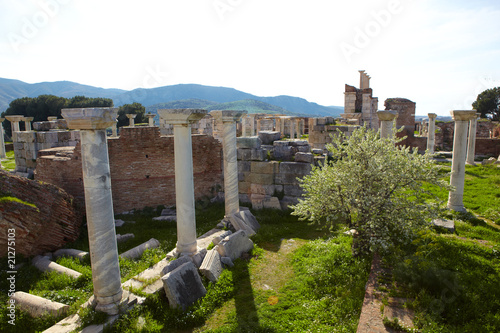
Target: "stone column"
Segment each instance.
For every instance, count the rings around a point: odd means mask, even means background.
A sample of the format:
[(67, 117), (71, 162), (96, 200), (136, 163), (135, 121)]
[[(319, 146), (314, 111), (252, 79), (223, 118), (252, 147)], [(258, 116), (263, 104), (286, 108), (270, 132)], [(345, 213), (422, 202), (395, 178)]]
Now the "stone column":
[(250, 121), (251, 135), (249, 136), (255, 136), (255, 115), (249, 115), (250, 119)]
[(197, 251), (196, 229), (195, 212), (194, 187), (193, 170), (192, 146), (191, 131), (191, 124), (201, 119), (207, 114), (207, 110), (193, 109), (159, 109), (158, 114), (164, 119), (167, 124), (172, 124), (174, 128), (174, 148), (175, 170), (175, 185), (176, 199), (177, 221), (177, 253), (181, 255), (194, 255)]
[(12, 134), (15, 132), (19, 132), (20, 130), (19, 122), (24, 120), (25, 117), (21, 115), (14, 115), (10, 116), (5, 116), (5, 119), (9, 120), (11, 122), (11, 126)]
[(290, 138), (292, 141), (295, 137), (295, 128), (294, 123), (295, 125), (295, 118), (293, 117), (289, 119), (290, 129)]
[(25, 131), (27, 131), (27, 132), (32, 130), (31, 125), (31, 121), (35, 120), (34, 119), (34, 117), (25, 117), (23, 120), (25, 124)]
[(130, 127), (134, 127), (135, 125), (134, 120), (136, 116), (136, 114), (126, 114), (127, 118), (129, 118), (129, 125)]
[(4, 135), (3, 122), (5, 119), (6, 118), (0, 118), (0, 158), (6, 158), (6, 151), (4, 139)]
[(285, 122), (286, 118), (284, 117), (280, 117), (280, 127), (281, 137), (283, 138), (285, 135)]
[(429, 127), (427, 139), (427, 150), (432, 154), (434, 153), (435, 139), (435, 120), (437, 116), (437, 114), (431, 113), (428, 114), (429, 120)]
[(301, 127), (301, 121), (303, 121), (299, 118), (297, 118), (296, 121), (296, 127), (297, 139), (301, 139), (300, 138), (302, 134)]
[(475, 117), (471, 118), (469, 122), (469, 130), (468, 141), (467, 154), (466, 163), (470, 165), (475, 165), (474, 161), (475, 155), (476, 136), (477, 124), (477, 119), (480, 115), (480, 113), (476, 113)]
[(450, 184), (455, 187), (455, 191), (449, 191), (448, 208), (457, 211), (466, 211), (463, 202), (464, 183), (465, 175), (465, 166), (467, 142), (467, 130), (469, 121), (476, 116), (476, 111), (455, 111), (450, 112), (455, 122), (453, 148), (452, 164), (451, 173)]
[(380, 130), (380, 134), (381, 138), (390, 138), (392, 135), (392, 130), (393, 122), (397, 115), (396, 111), (387, 110), (377, 111), (377, 115), (381, 123)]
[(257, 118), (257, 129), (256, 134), (258, 137), (260, 130), (261, 132), (261, 120), (262, 120), (261, 118)]
[(226, 217), (239, 212), (238, 172), (237, 157), (236, 132), (236, 124), (247, 111), (219, 110), (215, 111), (211, 111), (210, 114), (218, 121), (222, 121), (223, 125), (223, 145), (224, 167), (224, 180), (225, 202), (225, 213)]
[(77, 109), (63, 109), (62, 114), (68, 124), (68, 128), (80, 130), (83, 179), (85, 198), (89, 244), (96, 309), (112, 315), (119, 313), (119, 305), (122, 298), (122, 293), (115, 227), (108, 152), (106, 133), (106, 128), (115, 124), (118, 108), (79, 108)]
[(114, 124), (110, 127), (112, 127), (112, 136), (114, 137), (118, 137), (117, 128), (118, 120), (115, 120)]
[(154, 121), (154, 119), (156, 115), (152, 114), (146, 114), (146, 116), (148, 119), (148, 125), (152, 127), (155, 126)]

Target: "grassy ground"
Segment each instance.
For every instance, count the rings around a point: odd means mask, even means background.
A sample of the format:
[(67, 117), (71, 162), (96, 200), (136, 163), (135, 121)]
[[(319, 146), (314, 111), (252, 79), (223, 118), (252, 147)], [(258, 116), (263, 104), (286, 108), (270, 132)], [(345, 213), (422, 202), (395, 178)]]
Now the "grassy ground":
[[(455, 220), (456, 232), (452, 234), (440, 228), (421, 234), (409, 247), (401, 248), (385, 258), (386, 263), (393, 268), (391, 296), (410, 298), (408, 306), (414, 309), (416, 314), (416, 323), (421, 332), (500, 332), (500, 243), (500, 226), (497, 225), (500, 212), (500, 169), (495, 166), (483, 166), (471, 167), (467, 166), (464, 198), (464, 204), (469, 213), (447, 213), (442, 217)], [(443, 168), (443, 174), (450, 169), (446, 164)], [(444, 200), (448, 193), (438, 193)], [(475, 214), (488, 218), (478, 218)]]
[[(110, 331), (117, 332), (356, 332), (370, 263), (370, 258), (353, 258), (351, 251), (351, 238), (338, 231), (325, 232), (298, 220), (286, 212), (264, 210), (254, 212), (263, 227), (254, 238), (255, 250), (248, 256), (236, 261), (234, 268), (225, 270), (216, 285), (204, 280), (209, 294), (184, 312), (170, 309), (163, 294), (149, 296), (144, 305), (138, 306), (122, 317)], [(439, 229), (421, 234), (410, 246), (398, 249), (384, 258), (385, 264), (393, 268), (390, 291), (391, 296), (410, 298), (409, 306), (416, 311), (416, 323), (422, 332), (500, 332), (500, 229), (493, 222), (500, 213), (500, 169), (495, 166), (466, 167), (464, 204), (472, 213), (463, 214), (449, 213), (442, 217), (456, 219), (456, 234), (451, 234)], [(77, 281), (54, 274), (42, 274), (28, 264), (17, 272), (16, 289), (26, 291), (71, 305), (74, 312), (92, 293), (90, 266), (88, 260), (82, 263), (73, 259), (58, 259), (59, 263), (84, 273)], [(147, 251), (141, 260), (120, 260), (122, 282), (161, 259), (175, 245), (176, 229), (174, 224), (152, 221), (152, 217), (159, 215), (159, 208), (150, 208), (136, 214), (119, 216), (122, 220), (133, 221), (118, 229), (118, 233), (135, 233), (135, 239), (119, 245), (119, 252), (123, 252), (153, 237), (160, 240), (161, 248)], [(55, 322), (56, 318), (33, 319), (18, 311), (15, 330), (5, 324), (6, 308), (0, 307), (0, 332), (33, 332), (44, 329)], [(224, 214), (224, 205), (208, 205), (200, 201), (197, 206), (198, 236), (214, 227)], [(80, 240), (67, 246), (88, 251), (87, 236), (84, 231)], [(6, 303), (6, 278), (2, 274), (0, 282), (1, 293), (0, 302)], [(446, 179), (450, 166), (442, 165), (442, 174)], [(437, 195), (446, 201), (447, 193), (442, 192)], [(472, 212), (488, 219), (477, 218)]]
[(13, 171), (15, 168), (15, 162), (14, 155), (14, 151), (7, 151), (6, 154), (7, 158), (1, 160), (1, 168), (5, 170), (6, 171)]
[(285, 213), (269, 210), (264, 210), (256, 213), (262, 227), (253, 240), (256, 246), (251, 256), (236, 260), (234, 268), (225, 270), (217, 284), (206, 283), (209, 294), (183, 313), (170, 309), (163, 295), (150, 296), (144, 306), (137, 307), (126, 316), (122, 317), (110, 331), (115, 332), (313, 332), (355, 331), (360, 313), (370, 261), (368, 258), (353, 258), (351, 252), (351, 238), (346, 236), (334, 237), (312, 227)]

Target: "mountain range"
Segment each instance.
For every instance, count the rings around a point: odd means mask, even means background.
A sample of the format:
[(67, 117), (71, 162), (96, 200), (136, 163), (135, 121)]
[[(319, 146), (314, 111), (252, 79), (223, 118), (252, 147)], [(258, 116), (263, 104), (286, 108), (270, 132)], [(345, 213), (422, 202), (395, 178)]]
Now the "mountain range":
[(100, 88), (68, 81), (46, 82), (30, 84), (19, 80), (0, 78), (0, 112), (5, 111), (12, 100), (23, 97), (35, 97), (46, 94), (69, 98), (80, 95), (88, 97), (103, 97), (112, 99), (116, 107), (126, 104), (137, 102), (145, 106), (147, 111), (154, 113), (160, 108), (203, 108), (208, 110), (221, 109), (227, 109), (246, 110), (250, 113), (264, 113), (309, 116), (338, 116), (344, 111), (342, 106), (323, 106), (298, 97), (288, 96), (262, 97), (243, 92), (232, 88), (207, 86), (196, 84), (180, 84), (148, 89), (141, 88), (132, 90), (110, 89)]

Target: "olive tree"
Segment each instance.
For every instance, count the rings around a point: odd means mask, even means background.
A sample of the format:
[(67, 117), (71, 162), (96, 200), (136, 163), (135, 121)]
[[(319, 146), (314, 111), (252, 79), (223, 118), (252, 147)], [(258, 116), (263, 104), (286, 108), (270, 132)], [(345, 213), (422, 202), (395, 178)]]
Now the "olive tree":
[(415, 148), (412, 152), (409, 147), (396, 145), (402, 140), (395, 137), (381, 139), (378, 132), (363, 127), (356, 130), (348, 138), (340, 132), (332, 137), (332, 143), (326, 146), (332, 157), (321, 166), (313, 168), (312, 173), (301, 180), (301, 186), (304, 192), (303, 198), (293, 208), (293, 214), (310, 221), (330, 226), (343, 223), (356, 230), (353, 246), (354, 252), (384, 251), (397, 244), (410, 241), (417, 231), (430, 225), (430, 218), (438, 215), (439, 203), (434, 200), (428, 200), (430, 193), (423, 185), (428, 183), (449, 189), (449, 185), (440, 179), (439, 169), (433, 162), (430, 153), (420, 154)]

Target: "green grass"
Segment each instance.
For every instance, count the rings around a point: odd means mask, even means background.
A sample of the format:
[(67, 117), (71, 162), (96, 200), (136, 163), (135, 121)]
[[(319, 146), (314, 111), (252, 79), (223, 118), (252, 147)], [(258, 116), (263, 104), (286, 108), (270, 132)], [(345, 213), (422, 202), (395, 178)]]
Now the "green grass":
[[(55, 273), (42, 273), (29, 264), (28, 259), (18, 256), (15, 263), (25, 262), (24, 266), (17, 271), (16, 278), (16, 290), (26, 292), (66, 304), (71, 306), (71, 313), (78, 311), (80, 307), (93, 294), (90, 260), (88, 255), (82, 263), (76, 258), (59, 258), (56, 262), (83, 274), (78, 280)], [(116, 217), (128, 221), (135, 221), (135, 223), (126, 223), (123, 227), (117, 228), (117, 234), (134, 233), (134, 238), (118, 245), (118, 252), (122, 253), (152, 238), (158, 239), (161, 244), (159, 248), (146, 250), (140, 260), (132, 260), (120, 258), (120, 267), (122, 283), (153, 265), (165, 257), (167, 253), (175, 247), (177, 235), (175, 223), (152, 221), (153, 217), (159, 216), (163, 207), (147, 208), (130, 215), (121, 215)], [(46, 317), (35, 320), (25, 313), (16, 309), (16, 326), (12, 327), (4, 321), (0, 321), (0, 332), (32, 332), (41, 331), (53, 325), (59, 318)], [(206, 201), (197, 201), (196, 206), (197, 230), (198, 236), (213, 228), (224, 217), (224, 204), (218, 204), (208, 205)], [(3, 260), (0, 265), (0, 303), (6, 304), (8, 288), (6, 277), (7, 260)], [(67, 248), (73, 248), (85, 251), (89, 249), (86, 227), (82, 227), (82, 231), (78, 240), (65, 246)], [(7, 318), (7, 307), (0, 307), (0, 318)], [(93, 318), (92, 313), (86, 317)]]
[[(499, 211), (500, 203), (500, 169), (495, 165), (491, 165), (483, 166), (479, 165), (475, 166), (468, 166), (467, 164), (465, 174), (464, 192), (463, 201), (465, 208), (479, 215), (491, 220), (500, 225), (500, 215)], [(438, 196), (442, 200), (446, 202), (448, 197), (448, 192), (442, 189), (428, 187), (426, 188)], [(448, 163), (440, 164), (441, 172), (445, 180), (449, 182), (449, 174), (451, 171), (451, 165)]]
[(1, 164), (1, 168), (5, 170), (6, 171), (14, 171), (16, 166), (15, 164), (14, 151), (10, 151), (6, 152), (6, 159), (2, 159)]

